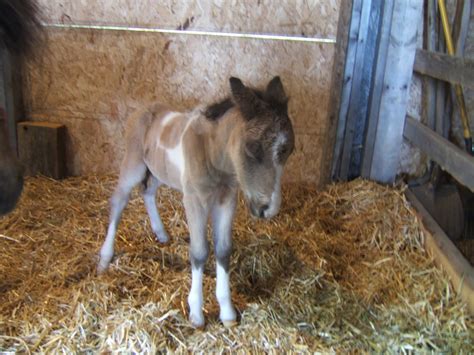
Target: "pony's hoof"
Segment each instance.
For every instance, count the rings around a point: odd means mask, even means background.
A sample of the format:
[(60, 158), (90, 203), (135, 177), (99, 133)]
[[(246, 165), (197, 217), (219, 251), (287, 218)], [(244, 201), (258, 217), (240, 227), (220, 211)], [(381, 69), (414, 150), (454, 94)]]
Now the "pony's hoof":
[(100, 275), (104, 274), (107, 270), (109, 265), (109, 262), (106, 262), (102, 260), (100, 260), (97, 266), (97, 274)]
[(236, 326), (237, 326), (238, 322), (235, 320), (229, 320), (225, 321), (222, 321), (222, 325), (223, 324), (225, 328), (232, 328)]
[(155, 232), (155, 237), (157, 241), (161, 244), (167, 244), (169, 241), (169, 237), (166, 232)]
[(198, 329), (203, 329), (205, 325), (204, 317), (199, 317), (192, 315), (191, 314), (189, 320), (193, 328)]

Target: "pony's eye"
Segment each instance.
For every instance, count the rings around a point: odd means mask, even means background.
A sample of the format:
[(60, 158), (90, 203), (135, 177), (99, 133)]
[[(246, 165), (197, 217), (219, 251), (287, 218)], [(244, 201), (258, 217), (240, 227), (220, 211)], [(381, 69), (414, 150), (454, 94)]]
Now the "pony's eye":
[(248, 156), (258, 162), (262, 162), (264, 157), (264, 151), (261, 143), (257, 141), (250, 141), (245, 144), (245, 151), (247, 155)]

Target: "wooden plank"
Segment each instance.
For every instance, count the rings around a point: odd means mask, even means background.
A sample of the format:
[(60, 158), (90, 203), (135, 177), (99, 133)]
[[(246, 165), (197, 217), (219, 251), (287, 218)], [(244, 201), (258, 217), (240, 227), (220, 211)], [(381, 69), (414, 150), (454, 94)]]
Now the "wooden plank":
[(470, 0), (458, 0), (456, 4), (456, 9), (455, 16), (453, 22), (453, 38), (456, 52), (456, 56), (460, 57), (464, 57), (464, 50), (465, 44), (469, 31), (469, 25), (471, 10), (472, 5)]
[(474, 158), (458, 147), (449, 141), (433, 131), (413, 118), (408, 116), (406, 122), (404, 133), (404, 137), (424, 152), (433, 160), (439, 164), (443, 169), (447, 171), (460, 183), (464, 185), (472, 191), (474, 191)]
[[(434, 79), (425, 75), (423, 78), (422, 107), (422, 114), (423, 120), (429, 128), (435, 129), (435, 116), (436, 112), (435, 108), (436, 96), (436, 84)], [(435, 51), (436, 47), (436, 4), (434, 0), (427, 0), (425, 9), (424, 34), (424, 49), (431, 51)]]
[(450, 56), (446, 54), (426, 51), (419, 48), (416, 52), (414, 67), (415, 72), (455, 84), (459, 84), (467, 88), (474, 89), (474, 60), (470, 59)]
[(338, 115), (341, 107), (342, 93), (344, 81), (344, 69), (347, 55), (349, 38), (349, 31), (351, 22), (352, 6), (352, 1), (343, 1), (340, 6), (334, 61), (332, 72), (332, 79), (330, 94), (330, 107), (328, 113), (328, 133), (325, 139), (325, 144), (323, 144), (323, 150), (321, 162), (321, 183), (324, 185), (330, 182), (332, 175), (331, 171), (333, 163), (334, 153), (334, 149), (336, 141), (336, 132), (338, 120)]
[(18, 126), (19, 154), (20, 160), (26, 169), (26, 174), (32, 176), (40, 174), (57, 179), (66, 178), (65, 147), (65, 126), (61, 124), (42, 122), (20, 122)]
[(348, 110), (353, 82), (354, 69), (359, 33), (362, 8), (362, 0), (354, 0), (352, 8), (347, 48), (346, 53), (343, 83), (341, 93), (341, 101), (340, 108), (338, 112), (338, 124), (334, 148), (332, 171), (331, 175), (333, 179), (338, 179), (340, 170), (346, 124)]
[(343, 180), (347, 180), (349, 174), (350, 160), (352, 155), (353, 141), (356, 122), (357, 120), (361, 119), (361, 110), (360, 99), (362, 94), (361, 85), (364, 72), (366, 48), (367, 42), (372, 1), (370, 0), (363, 0), (359, 29), (359, 33), (357, 45), (357, 51), (355, 61), (349, 106), (346, 121), (340, 168), (339, 177)]
[(373, 157), (371, 167), (370, 178), (383, 183), (392, 183), (395, 179), (399, 162), (400, 148), (402, 144), (409, 90), (413, 73), (413, 65), (416, 50), (418, 26), (422, 18), (422, 1), (408, 0), (399, 0), (394, 2), (392, 25), (384, 78), (384, 82), (379, 114), (379, 121), (377, 126)]
[(436, 264), (446, 271), (455, 290), (466, 304), (471, 315), (474, 315), (474, 270), (473, 268), (426, 210), (411, 191), (407, 189), (406, 194), (407, 198), (417, 211), (420, 218), (425, 229), (425, 248), (434, 258)]
[(372, 163), (375, 141), (376, 132), (379, 114), (381, 98), (383, 90), (384, 76), (386, 65), (388, 47), (391, 28), (394, 0), (386, 0), (383, 4), (383, 10), (379, 39), (379, 46), (375, 63), (375, 68), (372, 92), (371, 94), (367, 128), (363, 156), (361, 172), (361, 176), (365, 178), (369, 178)]

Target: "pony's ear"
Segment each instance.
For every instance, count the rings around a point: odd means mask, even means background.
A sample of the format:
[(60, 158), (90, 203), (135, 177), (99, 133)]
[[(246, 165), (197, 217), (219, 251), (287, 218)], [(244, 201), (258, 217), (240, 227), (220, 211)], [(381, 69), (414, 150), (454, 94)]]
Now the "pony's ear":
[(257, 116), (264, 108), (264, 102), (255, 94), (253, 90), (247, 87), (243, 84), (241, 80), (235, 77), (231, 77), (229, 80), (232, 96), (233, 99), (237, 105), (240, 109), (244, 117), (249, 120)]
[(268, 84), (266, 89), (265, 96), (268, 101), (273, 105), (271, 106), (278, 106), (276, 107), (287, 109), (288, 98), (284, 90), (283, 85), (279, 76), (275, 76)]

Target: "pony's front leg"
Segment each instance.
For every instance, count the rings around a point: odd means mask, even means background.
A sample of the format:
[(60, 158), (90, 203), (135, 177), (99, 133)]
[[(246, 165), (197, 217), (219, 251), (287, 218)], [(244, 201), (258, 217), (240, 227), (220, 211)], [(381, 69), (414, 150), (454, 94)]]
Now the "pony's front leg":
[(190, 321), (193, 326), (198, 328), (203, 327), (205, 323), (202, 309), (203, 305), (203, 290), (202, 292), (204, 267), (208, 257), (209, 251), (206, 229), (207, 225), (208, 212), (209, 212), (207, 204), (203, 204), (197, 195), (184, 193), (184, 203), (190, 236), (190, 255), (192, 270), (192, 280), (191, 289), (188, 298), (188, 303), (190, 310)]
[(212, 215), (215, 253), (216, 257), (216, 295), (220, 308), (220, 319), (225, 327), (233, 326), (236, 321), (236, 313), (232, 302), (230, 289), (229, 276), (230, 257), (232, 250), (232, 223), (236, 206), (236, 191), (227, 189), (220, 192), (220, 195), (213, 206)]

